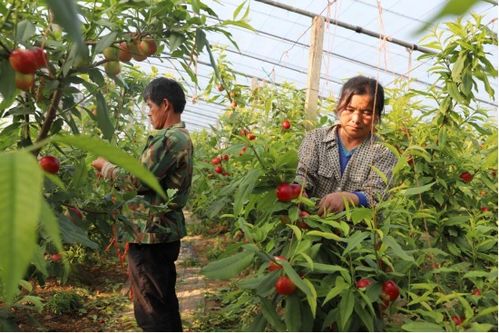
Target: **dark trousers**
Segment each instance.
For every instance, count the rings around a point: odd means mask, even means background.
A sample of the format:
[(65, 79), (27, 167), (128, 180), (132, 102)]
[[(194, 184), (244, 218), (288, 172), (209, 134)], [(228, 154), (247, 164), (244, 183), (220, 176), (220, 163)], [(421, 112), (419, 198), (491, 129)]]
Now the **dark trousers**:
[(182, 331), (182, 326), (180, 317), (178, 300), (175, 292), (176, 276), (175, 260), (177, 260), (180, 249), (180, 241), (156, 244), (130, 244), (129, 248), (128, 257), (129, 276), (131, 289), (133, 296), (134, 312), (137, 323), (144, 331)]

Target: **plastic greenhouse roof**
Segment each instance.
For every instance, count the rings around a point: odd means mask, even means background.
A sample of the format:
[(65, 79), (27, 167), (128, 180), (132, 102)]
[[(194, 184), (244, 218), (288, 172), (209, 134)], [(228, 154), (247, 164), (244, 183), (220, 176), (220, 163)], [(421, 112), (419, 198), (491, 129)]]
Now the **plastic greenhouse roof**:
[[(227, 45), (226, 57), (236, 71), (245, 75), (237, 75), (238, 83), (250, 85), (252, 77), (263, 79), (270, 83), (292, 82), (298, 89), (306, 88), (308, 59), (312, 18), (254, 0), (250, 4), (249, 22), (255, 31), (232, 26), (228, 29), (232, 34), (239, 47), (239, 53), (224, 35), (208, 33), (208, 39), (211, 44)], [(405, 75), (413, 79), (412, 87), (422, 89), (434, 81), (428, 71), (431, 64), (417, 59), (421, 52), (391, 43), (383, 42), (379, 39), (331, 24), (326, 24), (324, 33), (320, 88), (319, 94), (324, 97), (337, 96), (342, 83), (348, 78), (360, 74), (376, 78), (386, 87), (393, 87), (395, 80)], [(377, 0), (295, 0), (277, 2), (380, 33), (418, 45), (419, 39), (427, 33), (415, 34), (417, 30), (433, 17), (446, 2), (445, 0), (422, 1), (406, 0), (379, 0), (382, 10), (380, 15)], [(183, 115), (184, 120), (190, 130), (196, 130), (216, 125), (218, 118), (228, 106), (198, 100), (194, 102), (190, 98)], [(213, 9), (222, 20), (231, 19), (234, 11), (241, 1), (237, 0), (225, 0), (221, 1), (205, 0), (206, 4)], [(471, 10), (484, 16), (484, 23), (492, 22), (490, 27), (497, 32), (498, 5), (487, 2), (479, 2)], [(206, 86), (212, 71), (207, 54), (202, 54), (199, 59), (200, 63), (197, 68), (198, 79), (202, 90)], [(497, 100), (492, 100), (483, 90), (478, 93), (480, 105), (488, 109), (491, 116), (497, 118)], [(172, 64), (168, 62), (161, 63), (155, 59), (149, 63), (156, 66), (160, 73), (171, 73), (178, 77), (179, 72), (188, 78), (185, 72), (174, 70)], [(190, 97), (195, 96), (200, 92), (187, 80), (185, 84)], [(490, 48), (492, 64), (497, 68), (497, 47)], [(497, 78), (491, 82), (493, 87), (497, 89)], [(454, 20), (448, 16), (440, 22)], [(143, 64), (145, 70), (149, 64)]]

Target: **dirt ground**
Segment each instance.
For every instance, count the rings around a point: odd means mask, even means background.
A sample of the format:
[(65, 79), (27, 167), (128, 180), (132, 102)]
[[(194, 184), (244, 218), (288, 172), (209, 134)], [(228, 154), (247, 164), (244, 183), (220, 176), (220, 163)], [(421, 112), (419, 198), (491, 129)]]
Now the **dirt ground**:
[[(13, 308), (11, 312), (11, 321), (15, 323), (17, 331), (141, 331), (134, 321), (133, 308), (128, 296), (126, 267), (122, 267), (116, 258), (111, 255), (106, 255), (99, 264), (88, 264), (76, 266), (67, 283), (62, 284), (55, 279), (49, 279), (44, 286), (40, 286), (36, 281), (30, 281), (33, 287), (30, 295), (40, 297), (45, 306), (42, 312), (37, 312), (29, 305)], [(224, 235), (217, 235), (224, 230), (216, 230), (213, 235), (203, 236), (199, 235), (189, 236), (183, 239), (180, 257), (177, 263), (177, 293), (180, 305), (184, 331), (198, 331), (201, 326), (200, 322), (211, 310), (220, 310), (220, 303), (216, 300), (210, 299), (207, 295), (215, 293), (227, 283), (223, 281), (211, 281), (204, 278), (200, 272), (201, 268), (209, 262), (209, 256), (215, 251), (222, 249), (227, 240)], [(71, 312), (59, 314), (54, 313), (46, 304), (58, 293), (70, 293), (80, 295), (80, 304)]]

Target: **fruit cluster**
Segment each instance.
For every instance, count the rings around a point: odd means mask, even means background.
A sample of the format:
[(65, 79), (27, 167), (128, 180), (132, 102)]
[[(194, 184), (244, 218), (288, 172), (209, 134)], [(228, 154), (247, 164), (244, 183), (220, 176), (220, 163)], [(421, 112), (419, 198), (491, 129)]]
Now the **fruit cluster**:
[(212, 158), (211, 162), (215, 167), (214, 169), (215, 173), (220, 174), (221, 174), (224, 176), (229, 176), (229, 173), (223, 170), (222, 163), (223, 161), (227, 162), (229, 160), (229, 156), (226, 154), (223, 155), (217, 156), (213, 158)]
[(27, 91), (33, 86), (34, 80), (34, 73), (39, 69), (47, 66), (48, 62), (46, 53), (41, 47), (36, 47), (31, 49), (21, 49), (19, 48), (12, 51), (9, 56), (9, 62), (15, 73), (15, 83), (17, 88), (22, 90)]
[(109, 76), (117, 76), (121, 71), (121, 66), (120, 62), (129, 62), (132, 58), (137, 61), (142, 61), (157, 52), (157, 43), (152, 37), (145, 37), (141, 39), (134, 38), (129, 42), (122, 41), (118, 46), (109, 46), (103, 50), (103, 55), (106, 60), (108, 60), (104, 65), (104, 69)]

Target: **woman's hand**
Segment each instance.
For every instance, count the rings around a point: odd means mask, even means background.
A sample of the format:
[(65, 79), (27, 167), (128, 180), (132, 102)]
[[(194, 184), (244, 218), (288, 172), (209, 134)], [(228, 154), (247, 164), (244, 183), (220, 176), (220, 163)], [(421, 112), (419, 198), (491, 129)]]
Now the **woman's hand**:
[(320, 216), (324, 216), (332, 212), (342, 212), (345, 208), (345, 200), (349, 202), (354, 205), (358, 205), (358, 198), (355, 194), (348, 192), (335, 192), (327, 195), (323, 197), (319, 203), (319, 207), (318, 214)]
[(91, 166), (97, 170), (99, 172), (100, 172), (107, 161), (103, 158), (99, 157), (91, 163)]

